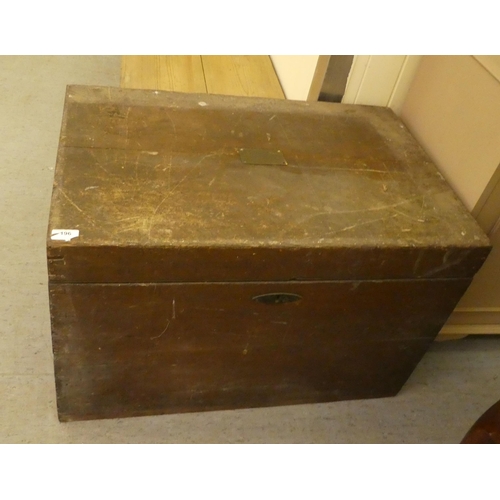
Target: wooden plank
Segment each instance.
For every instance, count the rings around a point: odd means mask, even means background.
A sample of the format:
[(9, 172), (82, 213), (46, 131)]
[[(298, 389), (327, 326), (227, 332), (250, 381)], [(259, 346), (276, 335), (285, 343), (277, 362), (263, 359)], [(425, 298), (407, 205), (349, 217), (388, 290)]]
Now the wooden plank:
[(195, 56), (122, 56), (121, 75), (121, 87), (125, 88), (142, 89), (147, 89), (198, 93), (206, 93), (206, 88), (202, 64), (200, 55)]
[(323, 85), (331, 56), (329, 55), (319, 55), (318, 60), (309, 91), (307, 99), (309, 101), (317, 101)]
[[(89, 285), (50, 285), (55, 370), (59, 416), (61, 421), (292, 404), (391, 396), (397, 393), (427, 349), (441, 323), (460, 295), (460, 284), (450, 286), (450, 280), (361, 282), (355, 289), (351, 282), (309, 283), (204, 283)], [(292, 294), (300, 296), (299, 301), (265, 304), (254, 299), (270, 293), (274, 295)]]
[(208, 93), (242, 96), (249, 96), (275, 98), (285, 98), (282, 89), (269, 56), (201, 56), (203, 65), (207, 89)]

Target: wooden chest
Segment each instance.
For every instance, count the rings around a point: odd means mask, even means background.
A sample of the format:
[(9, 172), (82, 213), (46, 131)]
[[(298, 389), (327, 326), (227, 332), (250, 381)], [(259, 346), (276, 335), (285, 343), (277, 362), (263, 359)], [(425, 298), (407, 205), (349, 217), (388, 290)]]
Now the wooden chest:
[(376, 107), (76, 86), (69, 86), (67, 92), (54, 184), (47, 244), (52, 331), (58, 410), (61, 421), (302, 403), (391, 396), (400, 390), (489, 253), (489, 241), (455, 196), (422, 149), (390, 110)]

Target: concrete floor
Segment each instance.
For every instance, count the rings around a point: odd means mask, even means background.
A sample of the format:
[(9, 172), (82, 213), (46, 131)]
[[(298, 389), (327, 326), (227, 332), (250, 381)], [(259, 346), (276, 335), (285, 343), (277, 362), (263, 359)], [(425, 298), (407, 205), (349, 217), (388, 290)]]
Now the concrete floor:
[(119, 86), (120, 62), (119, 57), (0, 57), (0, 214), (0, 442), (7, 443), (206, 443), (457, 443), (479, 415), (500, 398), (500, 338), (478, 338), (434, 344), (399, 395), (389, 399), (165, 416), (60, 424), (57, 419), (51, 348), (45, 256), (45, 239), (56, 153), (66, 83)]

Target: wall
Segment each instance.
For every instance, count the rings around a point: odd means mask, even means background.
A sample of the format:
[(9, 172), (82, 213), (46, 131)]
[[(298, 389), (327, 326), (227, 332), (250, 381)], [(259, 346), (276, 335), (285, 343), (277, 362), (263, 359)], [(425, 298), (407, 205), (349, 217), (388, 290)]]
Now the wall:
[(473, 56), (426, 56), (422, 59), (401, 110), (401, 118), (430, 155), (448, 181), (468, 208), (472, 211), (495, 171), (500, 161), (500, 81)]
[(309, 92), (318, 61), (319, 55), (270, 55), (275, 70), (285, 95), (287, 99), (298, 100), (307, 100)]
[(421, 56), (397, 55), (371, 55), (367, 56), (357, 55), (354, 59), (342, 102), (350, 104), (375, 105), (389, 107), (399, 114), (405, 98), (420, 62)]
[[(491, 229), (492, 222), (500, 216), (499, 176), (500, 148), (500, 56), (424, 56), (402, 106), (401, 116), (410, 130), (430, 155), (456, 192), (489, 234), (493, 247), (492, 252), (441, 332), (451, 334), (500, 333), (500, 221)], [(489, 217), (482, 217), (486, 211)]]
[[(354, 59), (347, 84), (343, 102), (348, 103), (387, 106), (399, 114), (402, 105), (414, 76), (420, 60), (420, 56), (370, 56), (356, 55)], [(312, 89), (313, 99), (317, 99), (328, 62), (328, 56), (306, 55), (283, 55), (270, 56), (284, 92), (287, 99), (306, 100), (311, 97)], [(320, 70), (315, 77), (316, 69)], [(319, 67), (325, 62), (324, 68)]]

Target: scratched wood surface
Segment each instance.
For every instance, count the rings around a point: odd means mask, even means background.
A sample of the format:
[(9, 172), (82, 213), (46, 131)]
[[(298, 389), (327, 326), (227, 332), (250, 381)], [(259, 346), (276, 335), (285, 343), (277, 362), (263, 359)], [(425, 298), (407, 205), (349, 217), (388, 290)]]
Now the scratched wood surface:
[[(52, 285), (50, 289), (59, 413), (62, 420), (86, 419), (275, 405), (389, 396), (395, 395), (413, 370), (467, 285), (468, 280), (401, 280), (390, 282), (283, 283), (249, 283), (130, 285)], [(266, 305), (251, 299), (256, 296), (277, 291), (298, 293), (302, 300), (292, 303)]]
[[(396, 394), (425, 352), (491, 249), (488, 240), (424, 152), (390, 109), (218, 95), (72, 86), (67, 91), (55, 174), (47, 241), (51, 318), (58, 407), (61, 421), (390, 396)], [(68, 241), (51, 240), (52, 230), (78, 230), (80, 235)]]
[[(121, 250), (165, 248), (181, 257), (190, 248), (202, 249), (212, 261), (228, 249), (238, 249), (223, 264), (229, 268), (250, 268), (258, 279), (410, 278), (416, 276), (472, 276), (488, 252), (490, 243), (414, 139), (390, 110), (382, 108), (210, 95), (171, 93), (76, 86), (68, 89), (53, 195), (50, 228), (79, 228), (81, 236), (68, 244), (49, 240), (49, 254), (56, 258), (50, 270), (55, 279), (101, 274), (103, 281), (115, 281), (113, 266), (100, 269), (99, 262), (116, 260)], [(283, 152), (287, 165), (248, 165), (241, 161), (241, 148)], [(330, 255), (341, 255), (345, 250), (356, 251), (356, 267), (346, 267), (350, 254), (327, 265)], [(200, 279), (220, 279), (216, 267), (199, 266)], [(83, 247), (93, 254), (93, 263), (78, 261), (78, 253)], [(129, 264), (130, 273), (146, 265), (141, 258)], [(278, 265), (284, 249), (294, 265)], [(263, 256), (274, 265), (265, 272), (260, 263)], [(158, 269), (179, 275), (165, 263)], [(377, 261), (371, 268), (362, 263)], [(170, 280), (167, 274), (156, 279)], [(394, 254), (390, 261), (383, 255)]]

